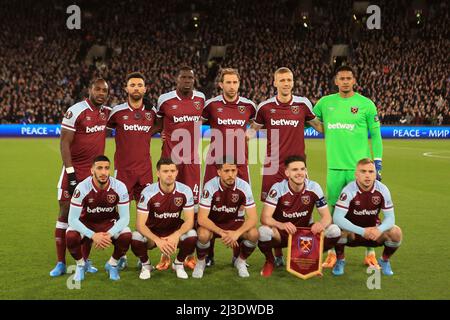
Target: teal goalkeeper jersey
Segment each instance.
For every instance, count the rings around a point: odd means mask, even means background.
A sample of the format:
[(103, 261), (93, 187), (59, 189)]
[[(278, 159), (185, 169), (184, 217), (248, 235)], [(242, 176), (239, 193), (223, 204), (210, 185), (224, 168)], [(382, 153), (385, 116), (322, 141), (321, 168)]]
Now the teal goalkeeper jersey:
[(318, 118), (323, 122), (324, 128), (327, 158), (327, 165), (328, 169), (339, 169), (354, 170), (357, 162), (364, 157), (372, 158), (368, 138), (369, 131), (372, 139), (373, 159), (382, 158), (382, 147), (380, 129), (380, 125), (375, 104), (369, 99), (357, 93), (348, 98), (343, 98), (337, 93), (322, 97), (315, 106), (313, 111)]

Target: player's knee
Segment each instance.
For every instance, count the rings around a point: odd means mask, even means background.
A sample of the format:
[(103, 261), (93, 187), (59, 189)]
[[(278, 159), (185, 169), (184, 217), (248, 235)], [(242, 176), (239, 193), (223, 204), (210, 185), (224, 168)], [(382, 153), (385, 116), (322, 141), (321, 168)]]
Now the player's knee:
[(402, 239), (402, 232), (401, 228), (396, 225), (395, 225), (389, 230), (388, 234), (388, 238), (389, 237), (391, 241), (398, 242), (400, 242)]
[(335, 224), (330, 224), (325, 230), (325, 237), (328, 238), (337, 238), (341, 236), (341, 229)]
[(197, 238), (197, 234), (196, 230), (192, 229), (182, 235), (180, 238), (180, 241), (183, 241), (187, 239), (188, 238)]
[(208, 229), (201, 227), (200, 226), (197, 230), (198, 241), (204, 244), (210, 240), (211, 233)]
[(147, 240), (142, 234), (137, 231), (134, 231), (132, 234), (132, 239), (133, 241), (137, 241), (145, 243), (147, 242)]
[(251, 228), (247, 233), (247, 240), (248, 240), (254, 243), (258, 243), (257, 242), (259, 238), (259, 233), (257, 229), (255, 228)]
[(76, 231), (68, 231), (66, 234), (66, 244), (68, 248), (72, 248), (81, 245), (81, 235)]
[(265, 242), (270, 241), (272, 240), (273, 236), (273, 231), (271, 227), (262, 225), (264, 226), (260, 226), (258, 230), (259, 232), (259, 241)]

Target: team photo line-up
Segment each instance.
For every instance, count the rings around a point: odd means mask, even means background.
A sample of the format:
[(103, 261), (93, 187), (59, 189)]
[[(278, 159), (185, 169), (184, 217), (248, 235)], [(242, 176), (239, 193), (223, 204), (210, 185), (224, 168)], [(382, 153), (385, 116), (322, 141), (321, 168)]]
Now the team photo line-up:
[[(393, 275), (389, 259), (401, 244), (402, 232), (396, 225), (392, 200), (388, 188), (381, 182), (382, 154), (383, 150), (377, 108), (371, 100), (353, 91), (357, 77), (350, 66), (341, 66), (335, 72), (335, 82), (339, 93), (323, 96), (313, 107), (308, 98), (292, 95), (294, 82), (292, 70), (283, 67), (274, 72), (274, 84), (278, 94), (256, 106), (254, 102), (239, 95), (240, 75), (236, 69), (226, 68), (221, 70), (217, 81), (223, 93), (207, 101), (201, 92), (194, 90), (195, 76), (193, 69), (184, 65), (177, 73), (175, 90), (161, 95), (155, 107), (145, 99), (146, 88), (145, 77), (139, 72), (128, 73), (125, 84), (128, 101), (113, 108), (105, 106), (109, 92), (108, 82), (101, 78), (94, 79), (89, 86), (89, 97), (69, 108), (62, 119), (60, 145), (63, 166), (58, 183), (59, 215), (55, 230), (57, 263), (49, 276), (56, 277), (66, 273), (66, 248), (76, 261), (75, 281), (84, 280), (85, 274), (98, 272), (89, 259), (92, 243), (97, 250), (114, 246), (112, 256), (104, 266), (111, 280), (120, 280), (119, 272), (128, 266), (126, 254), (129, 249), (139, 258), (140, 279), (150, 279), (153, 269), (162, 270), (173, 268), (178, 278), (188, 279), (185, 267), (192, 270), (192, 278), (202, 278), (206, 267), (214, 266), (214, 242), (217, 237), (233, 251), (232, 262), (240, 277), (249, 277), (247, 259), (257, 246), (266, 258), (260, 274), (268, 278), (276, 268), (285, 265), (282, 249), (287, 247), (289, 235), (293, 235), (299, 227), (310, 227), (313, 234), (324, 232), (324, 250), (329, 252), (322, 266), (337, 276), (344, 274), (345, 262), (344, 247), (366, 246), (365, 264), (381, 270), (384, 275)], [(304, 137), (305, 124), (325, 135), (327, 170), (327, 198), (318, 183), (308, 179)], [(257, 227), (258, 215), (252, 191), (248, 166), (248, 141), (261, 129), (266, 130), (267, 144), (260, 197), (263, 207), (260, 217), (261, 226)], [(201, 140), (200, 127), (204, 123), (223, 135), (212, 135), (202, 184), (198, 151)], [(161, 156), (156, 166), (158, 181), (154, 183), (150, 152), (151, 136), (161, 131), (162, 145)], [(110, 171), (111, 161), (104, 155), (106, 138), (110, 128), (115, 130), (114, 178)], [(147, 251), (157, 247), (161, 252), (161, 259), (155, 268), (150, 262)], [(131, 200), (136, 200), (136, 232), (129, 229)], [(382, 256), (377, 260), (373, 247), (384, 246)], [(314, 222), (312, 214), (316, 206), (321, 220)], [(179, 249), (173, 263), (171, 257)]]

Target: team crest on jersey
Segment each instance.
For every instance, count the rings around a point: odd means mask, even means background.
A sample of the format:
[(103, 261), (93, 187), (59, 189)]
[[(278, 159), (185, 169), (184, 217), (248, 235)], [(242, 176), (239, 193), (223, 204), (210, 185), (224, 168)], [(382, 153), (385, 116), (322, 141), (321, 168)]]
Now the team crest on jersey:
[(194, 103), (193, 103), (196, 110), (200, 110), (201, 108), (201, 107), (200, 103), (201, 105), (200, 101), (194, 101)]
[(174, 200), (175, 205), (178, 207), (180, 207), (183, 203), (183, 198), (181, 197), (175, 197)]
[(73, 113), (72, 112), (68, 110), (65, 114), (64, 117), (67, 119), (71, 119), (73, 115)]
[(339, 200), (344, 201), (347, 199), (347, 194), (346, 193), (342, 193), (339, 198)]
[(304, 205), (308, 205), (310, 202), (310, 196), (308, 195), (304, 195), (306, 196), (302, 196), (301, 199), (301, 200)]
[(381, 197), (379, 196), (372, 196), (372, 203), (375, 205), (379, 205), (381, 202)]
[(75, 198), (79, 198), (80, 196), (80, 191), (77, 189), (75, 189), (73, 196)]
[(238, 109), (241, 114), (244, 114), (246, 109), (245, 110), (245, 106), (238, 106)]
[(150, 112), (146, 112), (145, 115), (146, 120), (150, 121), (152, 118), (152, 114)]
[(102, 112), (100, 114), (100, 119), (102, 120), (106, 120), (107, 118), (106, 114)]
[(298, 240), (298, 248), (301, 252), (305, 254), (309, 254), (311, 251), (313, 247), (313, 240), (315, 240), (311, 237), (299, 237)]
[(233, 203), (237, 203), (239, 200), (239, 194), (232, 194), (231, 199), (231, 200)]
[(107, 199), (108, 203), (113, 204), (116, 200), (116, 195), (114, 194), (109, 194), (108, 196), (107, 194)]
[(292, 107), (291, 105), (291, 110), (293, 114), (298, 114), (300, 109), (298, 105), (293, 105)]
[(271, 189), (273, 190), (270, 190), (269, 195), (269, 197), (274, 198), (277, 196), (277, 191), (275, 189)]
[(209, 198), (209, 191), (208, 190), (204, 190), (202, 197), (205, 199)]
[(358, 107), (351, 107), (351, 111), (353, 114), (357, 114), (359, 109)]

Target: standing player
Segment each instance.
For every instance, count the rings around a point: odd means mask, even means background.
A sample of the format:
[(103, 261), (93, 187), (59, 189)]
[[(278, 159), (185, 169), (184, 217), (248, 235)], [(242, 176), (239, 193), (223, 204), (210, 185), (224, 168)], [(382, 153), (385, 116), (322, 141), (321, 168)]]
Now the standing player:
[[(333, 269), (333, 274), (338, 276), (344, 274), (345, 259), (344, 256), (344, 246), (357, 247), (355, 246), (376, 247), (384, 245), (384, 250), (382, 256), (378, 261), (384, 275), (393, 275), (389, 259), (395, 252), (401, 244), (402, 236), (402, 232), (400, 228), (395, 225), (395, 218), (393, 204), (389, 190), (385, 185), (376, 180), (376, 168), (373, 160), (369, 158), (364, 158), (357, 163), (356, 172), (356, 181), (350, 182), (342, 191), (336, 205), (333, 218), (335, 223), (343, 230), (342, 235), (336, 246), (337, 258), (337, 262)], [(382, 209), (384, 218), (380, 225), (379, 213)]]
[[(332, 220), (323, 192), (319, 184), (313, 181), (306, 179), (307, 172), (304, 157), (294, 155), (285, 159), (285, 171), (286, 179), (273, 185), (265, 201), (261, 217), (261, 221), (263, 225), (259, 227), (259, 240), (258, 245), (261, 251), (266, 256), (266, 261), (261, 272), (261, 276), (268, 277), (272, 274), (274, 267), (274, 257), (272, 253), (272, 247), (285, 248), (288, 244), (288, 235), (296, 232), (298, 227), (311, 227), (311, 231), (315, 234), (325, 231), (325, 235), (324, 250), (334, 247), (341, 234), (339, 227), (335, 224), (331, 224)], [(312, 215), (315, 206), (321, 217), (320, 221), (314, 223)]]
[[(261, 197), (261, 201), (265, 200), (270, 189), (275, 183), (283, 181), (286, 177), (285, 172), (284, 162), (287, 157), (291, 155), (300, 155), (305, 157), (305, 144), (304, 137), (305, 121), (320, 132), (324, 131), (321, 123), (312, 112), (312, 104), (307, 98), (293, 95), (292, 92), (294, 84), (293, 72), (285, 66), (276, 70), (274, 74), (274, 85), (277, 90), (277, 95), (263, 102), (258, 106), (255, 120), (252, 125), (253, 130), (258, 130), (264, 127), (267, 131), (267, 150), (264, 165)], [(277, 253), (276, 265), (283, 265), (282, 252), (280, 249)], [(248, 134), (252, 136), (252, 131)]]
[[(144, 105), (143, 100), (146, 90), (144, 76), (138, 72), (133, 72), (126, 76), (126, 91), (128, 94), (128, 101), (113, 108), (108, 121), (108, 128), (112, 128), (116, 129), (115, 139), (116, 147), (114, 162), (116, 172), (115, 177), (124, 183), (127, 187), (129, 193), (130, 199), (139, 200), (141, 192), (146, 185), (153, 183), (152, 164), (150, 152), (151, 144), (151, 136), (155, 129), (156, 109)], [(128, 263), (126, 257), (121, 257), (119, 264), (119, 269), (124, 269)]]
[[(207, 182), (204, 187), (198, 217), (198, 232), (197, 255), (198, 260), (192, 276), (196, 278), (202, 278), (206, 265), (205, 257), (209, 250), (210, 240), (214, 237), (221, 237), (223, 242), (226, 246), (234, 248), (239, 247), (240, 251), (239, 257), (234, 262), (234, 266), (237, 268), (239, 277), (249, 277), (246, 260), (255, 249), (258, 238), (258, 232), (256, 228), (257, 218), (257, 214), (251, 188), (249, 184), (243, 180), (237, 177), (238, 171), (235, 161), (230, 159), (224, 158), (217, 171), (218, 176)], [(244, 206), (249, 219), (245, 219), (245, 213), (238, 210), (242, 206)]]
[[(202, 116), (204, 121), (208, 122), (211, 127), (211, 140), (206, 161), (205, 175), (203, 180), (204, 184), (213, 178), (217, 176), (217, 170), (216, 159), (223, 159), (224, 155), (232, 155), (236, 159), (238, 172), (238, 177), (250, 184), (250, 177), (248, 165), (248, 147), (245, 133), (247, 126), (254, 117), (256, 112), (256, 105), (250, 100), (238, 95), (240, 80), (240, 75), (236, 69), (226, 68), (221, 70), (219, 77), (219, 86), (223, 90), (223, 94), (206, 101)], [(214, 238), (211, 242), (210, 251), (206, 259), (207, 266), (214, 264)]]
[[(368, 137), (370, 132), (373, 155), (377, 172), (377, 179), (381, 180), (382, 154), (382, 141), (376, 105), (369, 99), (355, 92), (353, 88), (356, 82), (352, 68), (348, 66), (341, 66), (336, 70), (335, 83), (339, 89), (338, 93), (325, 96), (318, 101), (313, 110), (316, 115), (323, 123), (325, 134), (327, 165), (327, 195), (332, 214), (340, 193), (344, 186), (354, 179), (355, 171), (355, 166), (358, 160), (366, 157), (372, 158)], [(377, 262), (373, 248), (368, 248), (364, 261), (366, 265), (379, 266)], [(332, 268), (336, 262), (336, 254), (334, 250), (330, 250), (323, 266), (327, 268)]]
[(94, 159), (91, 170), (92, 177), (88, 177), (79, 184), (75, 190), (71, 202), (69, 216), (69, 227), (66, 235), (67, 247), (77, 264), (74, 281), (84, 281), (86, 258), (83, 257), (81, 250), (82, 243), (93, 242), (96, 248), (104, 249), (114, 244), (114, 252), (105, 266), (111, 280), (120, 280), (118, 261), (129, 249), (132, 235), (128, 226), (130, 218), (129, 209), (129, 198), (126, 186), (118, 180), (109, 176), (110, 162), (108, 158), (102, 155)]
[[(198, 151), (201, 140), (201, 128), (202, 122), (201, 118), (205, 100), (204, 94), (194, 90), (194, 85), (195, 81), (194, 72), (192, 68), (185, 66), (179, 69), (176, 81), (176, 90), (164, 94), (159, 97), (157, 105), (157, 117), (162, 119), (163, 133), (165, 137), (163, 144), (161, 157), (172, 159), (178, 167), (178, 181), (184, 183), (193, 191), (195, 208), (196, 213), (198, 209), (198, 197), (200, 185), (200, 173), (201, 165)], [(170, 266), (170, 260), (163, 255), (160, 262), (156, 267), (161, 270), (166, 269)], [(195, 259), (189, 256), (186, 265), (192, 269), (195, 265)]]
[[(54, 277), (62, 275), (66, 272), (65, 258), (66, 244), (65, 236), (68, 225), (69, 202), (78, 182), (82, 181), (91, 175), (91, 167), (93, 159), (98, 155), (104, 153), (106, 133), (106, 124), (111, 109), (103, 105), (107, 100), (109, 91), (108, 86), (105, 80), (98, 78), (91, 82), (89, 89), (89, 98), (70, 107), (65, 114), (61, 126), (61, 138), (60, 143), (61, 155), (63, 162), (63, 167), (58, 184), (59, 216), (56, 225), (55, 234), (56, 248), (58, 261), (56, 267), (50, 272), (50, 276)], [(91, 267), (88, 260), (86, 267), (87, 272), (97, 272), (95, 268)], [(86, 257), (90, 251), (90, 246), (83, 246), (83, 253)]]
[[(187, 256), (194, 252), (197, 239), (197, 233), (193, 228), (194, 224), (193, 195), (190, 188), (176, 180), (178, 172), (177, 167), (171, 159), (161, 158), (157, 164), (157, 175), (160, 181), (146, 187), (142, 192), (141, 198), (137, 207), (137, 218), (136, 225), (138, 230), (133, 233), (132, 248), (133, 253), (139, 258), (142, 265), (139, 278), (145, 280), (151, 278), (151, 265), (147, 253), (148, 249), (152, 249), (158, 247), (162, 253), (170, 259), (170, 255), (174, 253), (178, 246), (179, 252), (172, 266), (175, 271), (178, 278), (187, 279), (188, 276), (184, 269), (183, 262)], [(184, 213), (185, 222), (180, 215)]]

